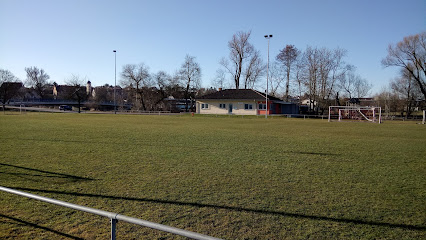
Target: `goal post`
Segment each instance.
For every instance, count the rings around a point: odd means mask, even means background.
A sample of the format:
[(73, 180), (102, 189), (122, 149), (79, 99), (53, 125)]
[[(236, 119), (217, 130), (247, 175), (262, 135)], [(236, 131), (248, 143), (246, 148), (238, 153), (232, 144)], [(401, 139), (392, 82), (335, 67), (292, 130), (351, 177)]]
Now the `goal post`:
[(354, 106), (329, 106), (328, 119), (329, 122), (334, 121), (356, 121), (365, 122), (380, 123), (382, 122), (381, 113), (381, 107), (364, 107), (358, 106), (360, 107)]

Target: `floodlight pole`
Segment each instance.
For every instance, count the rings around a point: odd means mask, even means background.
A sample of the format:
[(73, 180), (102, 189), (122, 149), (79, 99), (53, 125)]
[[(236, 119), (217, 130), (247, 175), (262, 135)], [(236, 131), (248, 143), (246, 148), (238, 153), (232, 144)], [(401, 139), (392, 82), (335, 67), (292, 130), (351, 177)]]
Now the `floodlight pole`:
[(265, 118), (267, 118), (268, 114), (268, 91), (269, 75), (269, 46), (270, 38), (274, 37), (272, 36), (274, 35), (266, 35), (264, 36), (267, 40), (268, 38), (268, 51), (267, 68), (267, 73), (266, 90), (266, 96), (265, 94), (266, 101), (266, 105)]
[(115, 114), (117, 113), (116, 108), (116, 50), (113, 50), (115, 57), (115, 77), (114, 92), (114, 114)]

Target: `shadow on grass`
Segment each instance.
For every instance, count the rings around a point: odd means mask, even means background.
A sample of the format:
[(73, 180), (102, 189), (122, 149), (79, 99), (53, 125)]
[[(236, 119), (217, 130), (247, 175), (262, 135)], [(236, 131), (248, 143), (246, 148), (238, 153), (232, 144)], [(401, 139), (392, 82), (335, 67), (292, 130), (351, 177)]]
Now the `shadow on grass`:
[(16, 224), (20, 225), (29, 226), (51, 232), (61, 236), (66, 237), (71, 239), (82, 240), (83, 238), (76, 237), (71, 235), (54, 230), (49, 228), (45, 227), (29, 222), (16, 218), (0, 214), (1, 219), (2, 218), (6, 218), (19, 223)]
[(144, 198), (122, 197), (115, 196), (94, 194), (90, 194), (74, 192), (70, 192), (50, 190), (35, 189), (27, 188), (22, 188), (16, 187), (17, 190), (37, 192), (58, 194), (67, 195), (87, 197), (92, 197), (108, 199), (119, 200), (123, 200), (145, 202), (186, 206), (205, 208), (225, 209), (226, 210), (247, 212), (263, 214), (276, 215), (285, 217), (289, 217), (302, 219), (317, 220), (334, 222), (341, 223), (357, 224), (374, 226), (394, 228), (399, 228), (411, 230), (419, 230), (424, 231), (426, 230), (426, 226), (421, 226), (402, 224), (398, 224), (379, 222), (370, 221), (353, 219), (337, 218), (328, 217), (311, 215), (305, 214), (300, 214), (276, 211), (254, 209), (248, 208), (219, 205), (176, 201), (157, 199)]
[[(4, 172), (0, 172), (0, 173), (9, 175), (22, 176), (34, 176), (38, 177), (55, 178), (60, 178), (69, 179), (75, 181), (82, 181), (97, 180), (95, 179), (66, 174), (53, 172), (37, 169), (13, 165), (10, 164), (0, 163), (0, 166), (4, 166), (19, 169), (23, 169), (30, 172), (31, 173), (18, 173)], [(49, 174), (50, 175), (46, 175), (36, 174), (39, 173)]]
[(336, 156), (341, 154), (330, 153), (326, 153), (314, 152), (310, 152), (294, 151), (289, 151), (284, 153), (293, 154), (297, 154), (310, 155), (327, 156)]

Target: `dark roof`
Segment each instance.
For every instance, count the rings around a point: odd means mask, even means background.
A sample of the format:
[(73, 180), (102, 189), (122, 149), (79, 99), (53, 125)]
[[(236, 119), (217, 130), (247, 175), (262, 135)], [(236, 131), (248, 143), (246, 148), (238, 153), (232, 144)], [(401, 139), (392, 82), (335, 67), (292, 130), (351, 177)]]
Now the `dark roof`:
[(12, 89), (10, 88), (18, 89), (22, 87), (23, 87), (23, 86), (22, 82), (3, 82), (0, 87), (5, 88)]
[(74, 86), (62, 85), (57, 85), (56, 87), (56, 91), (58, 92), (62, 92), (71, 91), (75, 89), (75, 87)]
[[(265, 93), (262, 93), (258, 91), (250, 89), (228, 89), (220, 91), (219, 91), (196, 98), (199, 99), (241, 99), (260, 100), (264, 100), (265, 98)], [(268, 95), (268, 100), (282, 101), (281, 99)]]

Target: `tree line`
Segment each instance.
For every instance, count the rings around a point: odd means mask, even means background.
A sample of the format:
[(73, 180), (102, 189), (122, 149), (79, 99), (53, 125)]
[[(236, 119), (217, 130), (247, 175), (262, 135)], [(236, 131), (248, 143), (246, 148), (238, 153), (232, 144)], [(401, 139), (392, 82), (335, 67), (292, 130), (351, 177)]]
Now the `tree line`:
[(193, 105), (191, 102), (195, 101), (195, 97), (206, 92), (201, 87), (201, 68), (194, 56), (186, 55), (184, 62), (181, 65), (178, 71), (172, 76), (164, 71), (160, 71), (155, 74), (151, 74), (149, 71), (149, 67), (142, 63), (140, 64), (128, 64), (124, 65), (121, 73), (122, 85), (126, 87), (130, 90), (129, 94), (136, 109), (141, 110), (155, 109), (166, 97), (171, 96), (178, 98), (185, 99), (185, 111), (193, 110), (195, 109), (190, 109)]
[(386, 114), (394, 112), (399, 112), (401, 116), (409, 117), (415, 109), (425, 109), (426, 89), (426, 31), (421, 33), (404, 37), (403, 40), (395, 44), (390, 44), (388, 47), (388, 54), (382, 61), (382, 65), (385, 67), (398, 67), (400, 70), (400, 74), (390, 81), (389, 86), (384, 88), (377, 94), (376, 98), (383, 109), (385, 109)]
[[(327, 110), (329, 105), (342, 105), (342, 98), (361, 98), (369, 95), (372, 85), (356, 71), (356, 67), (345, 60), (348, 55), (347, 50), (340, 48), (331, 49), (324, 47), (307, 46), (304, 50), (298, 49), (295, 45), (287, 44), (275, 55), (270, 65), (269, 93), (286, 101), (300, 101), (305, 98), (311, 111), (318, 114)], [(187, 55), (177, 71), (172, 75), (164, 71), (151, 73), (148, 66), (143, 63), (124, 65), (120, 74), (121, 82), (119, 101), (131, 104), (134, 109), (146, 111), (153, 110), (162, 110), (163, 100), (169, 96), (185, 100), (185, 111), (191, 110), (193, 99), (215, 89), (201, 89), (201, 67), (194, 56)], [(390, 81), (390, 85), (375, 96), (381, 105), (385, 103), (384, 108), (404, 112), (410, 116), (413, 107), (424, 103), (426, 92), (425, 81), (426, 65), (426, 31), (422, 33), (406, 37), (396, 44), (390, 44), (388, 48), (388, 54), (382, 61), (383, 67), (400, 67), (401, 75)], [(264, 89), (263, 80), (266, 74), (266, 64), (258, 50), (250, 43), (251, 31), (241, 31), (234, 34), (228, 42), (229, 55), (219, 61), (220, 66), (212, 83), (216, 88), (241, 88), (248, 89), (253, 88)], [(49, 84), (49, 75), (42, 69), (35, 67), (25, 68), (27, 76), (25, 84), (38, 94), (41, 99), (49, 97), (46, 88)], [(66, 80), (67, 85), (72, 86), (68, 97), (82, 101), (87, 100), (90, 96), (84, 94), (83, 88), (89, 79), (73, 75)], [(91, 100), (104, 101), (111, 101), (111, 86), (106, 85), (97, 91), (97, 96)], [(0, 83), (20, 81), (10, 71), (0, 69)], [(5, 104), (11, 95), (3, 93), (13, 86), (3, 86), (0, 92), (2, 104)]]
[[(273, 96), (280, 97), (285, 101), (291, 101), (296, 95), (299, 99), (304, 98), (309, 100), (310, 109), (316, 113), (323, 112), (331, 104), (339, 104), (339, 96), (344, 96), (349, 98), (358, 97), (365, 97), (369, 92), (371, 88), (371, 84), (365, 79), (356, 73), (356, 67), (345, 62), (347, 51), (341, 48), (331, 49), (323, 47), (316, 47), (308, 46), (303, 52), (293, 45), (289, 44), (281, 49), (270, 65), (269, 71), (270, 76), (268, 84), (270, 88), (268, 92)], [(213, 83), (216, 87), (225, 88), (229, 86), (237, 89), (242, 88), (254, 88), (265, 89), (260, 81), (266, 74), (266, 65), (260, 54), (249, 41), (251, 34), (250, 30), (247, 32), (237, 32), (228, 43), (229, 55), (227, 58), (222, 58), (220, 62), (221, 68), (217, 70), (216, 76)]]
[[(52, 87), (54, 86), (61, 90), (62, 94), (61, 98), (76, 100), (80, 109), (82, 102), (95, 107), (97, 103), (108, 102), (112, 102), (115, 98), (113, 93), (116, 89), (117, 105), (122, 106), (125, 104), (135, 110), (146, 111), (152, 111), (165, 110), (164, 98), (165, 99), (171, 96), (175, 99), (184, 99), (185, 111), (194, 111), (194, 102), (196, 97), (207, 93), (214, 90), (201, 88), (201, 67), (193, 56), (187, 55), (180, 67), (173, 75), (169, 74), (164, 71), (160, 71), (156, 73), (151, 73), (148, 66), (143, 63), (137, 64), (127, 64), (123, 66), (121, 73), (121, 86), (111, 86), (107, 84), (103, 86), (95, 88), (95, 94), (88, 90), (88, 83), (90, 79), (73, 74), (65, 80), (66, 85), (59, 86), (55, 83), (49, 82), (50, 77), (45, 70), (37, 67), (31, 67), (25, 68), (27, 77), (24, 85), (28, 87), (27, 91), (22, 91), (22, 82), (19, 89), (13, 89), (3, 82), (17, 83), (21, 81), (8, 70), (0, 69), (1, 101), (4, 105), (11, 99), (19, 95), (23, 98), (30, 91), (34, 93), (36, 98), (43, 99), (53, 99)], [(12, 84), (15, 88), (20, 85)], [(1, 92), (8, 92), (4, 94)]]
[[(291, 44), (287, 44), (276, 55), (269, 67), (269, 93), (274, 96), (280, 97), (285, 101), (292, 101), (296, 96), (299, 101), (306, 98), (310, 110), (315, 113), (324, 113), (330, 105), (340, 105), (345, 104), (341, 99), (363, 98), (370, 95), (372, 84), (356, 72), (356, 67), (345, 60), (348, 55), (347, 50), (340, 48), (331, 49), (323, 47), (316, 47), (308, 46), (303, 51)], [(388, 55), (381, 61), (384, 67), (396, 66), (402, 70), (400, 76), (390, 81), (390, 87), (377, 94), (374, 98), (378, 99), (378, 104), (381, 104), (386, 95), (386, 103), (393, 102), (385, 106), (389, 110), (391, 105), (393, 112), (402, 111), (410, 115), (414, 106), (424, 108), (426, 93), (425, 81), (426, 47), (425, 38), (426, 32), (405, 37), (406, 38), (396, 44), (390, 44), (388, 48)], [(220, 60), (221, 67), (217, 70), (213, 85), (219, 88), (252, 88), (265, 89), (260, 81), (266, 74), (266, 66), (259, 53), (250, 42), (251, 31), (235, 33), (228, 43), (229, 56)]]

